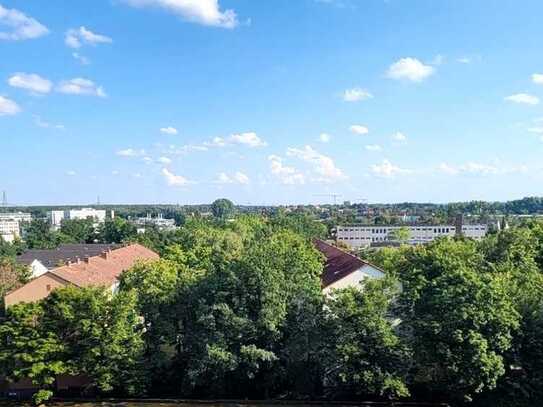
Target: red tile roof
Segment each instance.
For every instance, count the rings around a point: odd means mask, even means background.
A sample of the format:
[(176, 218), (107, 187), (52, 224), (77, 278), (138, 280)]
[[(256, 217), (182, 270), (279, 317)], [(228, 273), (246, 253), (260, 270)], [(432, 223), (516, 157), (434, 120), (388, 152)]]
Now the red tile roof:
[(158, 254), (150, 250), (139, 244), (132, 244), (127, 246), (107, 251), (98, 256), (89, 257), (72, 263), (68, 265), (56, 268), (49, 272), (79, 287), (94, 286), (110, 286), (114, 284), (122, 272), (129, 269), (141, 260), (154, 260), (159, 258)]
[(377, 269), (378, 268), (364, 261), (359, 258), (344, 251), (321, 240), (315, 240), (314, 243), (316, 248), (325, 256), (326, 260), (323, 273), (321, 277), (322, 287), (325, 288), (331, 285), (363, 267), (364, 266), (369, 265)]

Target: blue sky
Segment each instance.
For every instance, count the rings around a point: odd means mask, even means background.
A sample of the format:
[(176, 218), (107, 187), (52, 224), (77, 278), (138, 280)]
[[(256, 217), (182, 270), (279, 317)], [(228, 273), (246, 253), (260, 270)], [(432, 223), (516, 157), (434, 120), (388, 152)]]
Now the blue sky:
[(269, 204), (332, 202), (325, 194), (338, 193), (346, 200), (366, 199), (370, 202), (490, 200), (512, 199), (542, 194), (543, 168), (543, 30), (541, 1), (474, 0), (104, 0), (68, 2), (61, 0), (0, 0), (0, 136), (1, 140), (0, 187), (14, 204), (91, 203), (99, 196), (107, 203), (201, 203), (225, 196), (238, 203)]

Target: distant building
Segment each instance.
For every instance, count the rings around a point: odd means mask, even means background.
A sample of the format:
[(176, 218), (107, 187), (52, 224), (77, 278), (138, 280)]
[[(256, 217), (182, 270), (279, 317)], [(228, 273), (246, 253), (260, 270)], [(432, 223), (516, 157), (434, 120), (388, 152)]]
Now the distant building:
[(98, 255), (86, 257), (82, 259), (78, 258), (63, 266), (54, 268), (33, 279), (23, 286), (8, 293), (3, 299), (6, 307), (23, 302), (35, 302), (47, 297), (54, 289), (68, 286), (83, 287), (102, 287), (116, 291), (118, 284), (118, 279), (122, 272), (128, 270), (141, 260), (155, 260), (160, 257), (154, 252), (138, 244), (132, 244), (127, 246), (105, 250)]
[(351, 287), (358, 287), (362, 281), (368, 278), (373, 279), (385, 278), (385, 273), (376, 266), (364, 261), (357, 257), (344, 251), (321, 240), (315, 240), (315, 247), (325, 256), (326, 260), (323, 273), (321, 277), (322, 290), (324, 294), (328, 294), (335, 289), (341, 289)]
[(17, 256), (16, 261), (20, 264), (30, 267), (32, 277), (35, 278), (40, 276), (45, 273), (62, 265), (82, 259), (99, 255), (105, 251), (109, 250), (113, 250), (121, 246), (113, 244), (63, 244), (55, 249), (36, 249), (28, 250), (21, 255)]
[(149, 214), (145, 217), (141, 217), (134, 220), (133, 222), (138, 228), (138, 233), (145, 233), (145, 228), (150, 226), (155, 227), (161, 230), (172, 230), (176, 228), (175, 221), (174, 219), (165, 219), (162, 214), (160, 214), (154, 218)]
[(19, 212), (2, 212), (0, 215), (0, 236), (4, 241), (11, 242), (17, 238), (19, 238), (21, 234), (21, 223), (26, 222), (30, 222), (32, 218), (31, 214), (27, 213)]
[[(414, 245), (428, 243), (440, 237), (453, 237), (458, 234), (457, 231), (458, 225), (417, 225), (413, 226), (338, 226), (336, 229), (336, 237), (338, 242), (343, 242), (354, 248), (369, 247), (374, 243), (378, 243), (394, 241), (394, 235), (396, 231), (403, 228), (409, 230), (409, 236), (405, 243)], [(487, 225), (477, 224), (479, 225), (460, 225), (462, 236), (479, 240), (486, 236), (488, 229)]]
[[(54, 229), (59, 229), (61, 225), (63, 220), (76, 220), (93, 219), (97, 224), (104, 223), (106, 219), (107, 214), (106, 210), (99, 210), (92, 208), (84, 208), (80, 209), (58, 210), (49, 211), (47, 215), (49, 222)], [(115, 212), (111, 211), (110, 217), (113, 218)]]

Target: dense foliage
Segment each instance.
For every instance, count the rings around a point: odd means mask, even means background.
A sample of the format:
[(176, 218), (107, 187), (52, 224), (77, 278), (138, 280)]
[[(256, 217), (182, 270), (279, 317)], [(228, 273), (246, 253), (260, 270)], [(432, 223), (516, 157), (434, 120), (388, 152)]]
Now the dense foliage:
[[(445, 401), (457, 405), (536, 405), (543, 403), (543, 225), (535, 221), (488, 237), (480, 242), (464, 239), (442, 239), (424, 246), (403, 246), (361, 253), (388, 273), (385, 279), (364, 281), (360, 287), (336, 291), (330, 296), (322, 296), (320, 281), (323, 265), (322, 255), (314, 249), (312, 238), (326, 236), (326, 226), (308, 214), (243, 215), (218, 212), (211, 218), (189, 217), (177, 231), (150, 230), (139, 236), (124, 219), (109, 221), (90, 235), (84, 224), (68, 224), (56, 232), (82, 242), (93, 236), (99, 241), (140, 241), (162, 254), (160, 261), (141, 263), (122, 275), (118, 293), (96, 289), (58, 289), (40, 303), (11, 306), (0, 326), (0, 373), (12, 381), (27, 377), (41, 388), (35, 400), (44, 400), (54, 392), (57, 375), (84, 375), (86, 394), (165, 396), (203, 398), (314, 398), (384, 400), (408, 398), (427, 401)], [(25, 273), (4, 273), (9, 285), (17, 284)], [(6, 256), (16, 250), (3, 245)]]

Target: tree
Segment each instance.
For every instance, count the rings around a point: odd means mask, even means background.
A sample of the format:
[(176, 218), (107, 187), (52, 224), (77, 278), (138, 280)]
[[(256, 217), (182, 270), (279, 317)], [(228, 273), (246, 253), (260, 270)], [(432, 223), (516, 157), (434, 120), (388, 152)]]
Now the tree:
[(212, 203), (211, 208), (214, 217), (218, 219), (223, 220), (227, 219), (233, 215), (235, 210), (234, 204), (230, 200), (226, 199), (217, 199)]
[(66, 219), (62, 220), (60, 232), (64, 235), (69, 239), (77, 243), (92, 243), (96, 240), (97, 236), (96, 230), (94, 224), (94, 220), (90, 218), (86, 219)]
[(343, 396), (352, 394), (365, 397), (397, 398), (409, 395), (406, 381), (409, 356), (409, 352), (394, 331), (391, 305), (397, 292), (397, 284), (391, 279), (364, 281), (363, 287), (346, 289), (337, 291), (326, 300), (326, 318), (327, 346), (324, 355), (324, 379), (326, 383), (336, 395)]
[(30, 379), (34, 385), (38, 386), (38, 391), (34, 396), (34, 400), (37, 405), (53, 396), (54, 383), (58, 375), (70, 371), (68, 364), (62, 358), (64, 346), (54, 332), (48, 332), (41, 329), (40, 320), (43, 316), (43, 310), (39, 304), (18, 304), (9, 308), (5, 319), (0, 325), (0, 375), (4, 376), (10, 381), (18, 381), (25, 378)]
[(119, 217), (115, 217), (114, 219), (108, 219), (100, 226), (99, 231), (99, 237), (101, 242), (106, 243), (122, 243), (136, 238), (137, 234), (137, 228), (132, 224), (126, 220)]
[(399, 242), (403, 244), (404, 244), (409, 241), (409, 240), (411, 236), (410, 230), (409, 228), (404, 226), (394, 230), (389, 237), (390, 240)]
[(411, 379), (415, 386), (422, 386), (439, 397), (447, 398), (453, 396), (470, 401), (474, 395), (495, 388), (498, 380), (505, 373), (504, 355), (511, 347), (513, 335), (519, 324), (519, 316), (508, 294), (506, 284), (491, 273), (475, 242), (464, 240), (443, 239), (424, 246), (412, 248), (404, 252), (404, 257), (397, 262), (396, 271), (402, 280), (403, 292), (399, 302), (402, 322), (401, 327), (405, 333), (414, 356), (414, 364), (411, 374)]
[(51, 231), (49, 224), (46, 220), (39, 219), (35, 219), (23, 226), (24, 232), (24, 238), (29, 249), (49, 249), (56, 248), (62, 241), (62, 239), (57, 232)]

